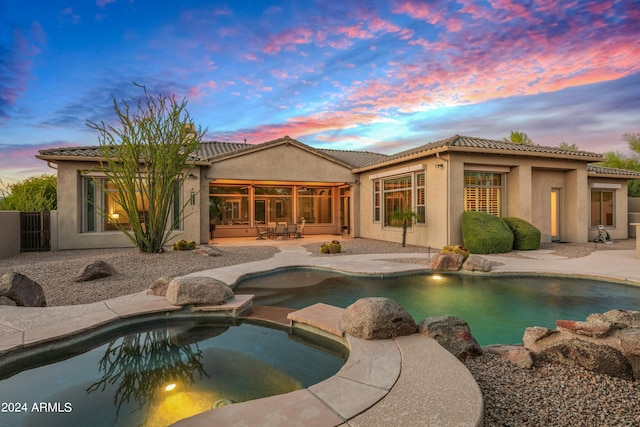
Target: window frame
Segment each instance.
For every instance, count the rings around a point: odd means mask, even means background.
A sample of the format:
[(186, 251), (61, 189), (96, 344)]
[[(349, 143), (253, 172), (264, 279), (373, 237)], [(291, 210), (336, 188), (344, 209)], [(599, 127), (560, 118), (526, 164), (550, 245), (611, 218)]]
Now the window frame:
[[(464, 170), (463, 193), (463, 212), (472, 211), (487, 213), (501, 218), (505, 216), (506, 179), (506, 173), (500, 172)], [(478, 178), (479, 183), (471, 184), (467, 184), (467, 177), (474, 175)], [(496, 190), (498, 193), (496, 200), (497, 208), (492, 210), (493, 200), (493, 194)], [(494, 176), (500, 179), (500, 184), (492, 184)], [(473, 205), (474, 209), (469, 208), (471, 203), (470, 196), (473, 196), (474, 201)], [(477, 209), (479, 205), (484, 203), (485, 206), (484, 210)], [(475, 189), (475, 194), (471, 194), (471, 189)]]
[[(596, 188), (591, 188), (590, 197), (590, 228), (596, 229), (599, 224), (607, 228), (616, 228), (616, 192), (614, 189)], [(603, 220), (606, 215), (604, 205), (603, 197), (604, 193), (609, 193), (611, 196), (610, 205), (611, 203), (611, 224), (606, 224)], [(599, 194), (599, 200), (597, 201), (599, 205), (599, 223), (594, 224), (593, 211), (593, 204), (594, 202), (593, 197), (594, 193)]]

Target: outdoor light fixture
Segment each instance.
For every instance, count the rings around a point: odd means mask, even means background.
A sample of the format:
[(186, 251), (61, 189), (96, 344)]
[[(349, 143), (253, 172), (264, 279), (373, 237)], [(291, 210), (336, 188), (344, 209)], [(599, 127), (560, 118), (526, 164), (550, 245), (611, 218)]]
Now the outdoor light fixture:
[(439, 163), (434, 166), (437, 168), (443, 168), (444, 166), (444, 164), (443, 163)]
[(165, 391), (171, 391), (175, 389), (176, 388), (176, 384), (174, 383), (170, 383), (172, 384), (169, 384), (165, 387)]
[(192, 206), (196, 204), (196, 194), (193, 188), (192, 187), (190, 194), (190, 203)]
[(187, 178), (192, 179), (197, 179), (198, 177), (198, 176), (192, 173), (189, 173), (187, 176)]

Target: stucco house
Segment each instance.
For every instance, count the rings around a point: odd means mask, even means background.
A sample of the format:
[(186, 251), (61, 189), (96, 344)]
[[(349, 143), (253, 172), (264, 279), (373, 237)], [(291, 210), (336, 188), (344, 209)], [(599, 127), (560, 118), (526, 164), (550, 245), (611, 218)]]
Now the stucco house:
[[(604, 225), (615, 240), (628, 238), (627, 179), (640, 179), (640, 173), (589, 165), (604, 159), (600, 154), (456, 135), (391, 155), (370, 152), (314, 148), (288, 137), (253, 145), (240, 143), (204, 142), (193, 167), (184, 171), (188, 178), (177, 192), (176, 214), (183, 203), (188, 204), (175, 238), (207, 243), (213, 227), (215, 237), (256, 236), (256, 225), (270, 222), (305, 223), (305, 234), (340, 234), (400, 242), (402, 228), (390, 221), (394, 210), (412, 208), (420, 217), (408, 230), (406, 243), (434, 247), (461, 243), (461, 215), (466, 210), (478, 210), (501, 216), (514, 216), (526, 220), (541, 230), (543, 241), (585, 242), (597, 237), (596, 225)], [(100, 146), (41, 150), (38, 157), (57, 169), (58, 184), (57, 240), (59, 249), (69, 249), (131, 246), (127, 238), (111, 226), (110, 221), (127, 221), (110, 195), (111, 190), (104, 177), (90, 170), (100, 161)], [(96, 203), (109, 213), (110, 220), (101, 217), (95, 207)]]

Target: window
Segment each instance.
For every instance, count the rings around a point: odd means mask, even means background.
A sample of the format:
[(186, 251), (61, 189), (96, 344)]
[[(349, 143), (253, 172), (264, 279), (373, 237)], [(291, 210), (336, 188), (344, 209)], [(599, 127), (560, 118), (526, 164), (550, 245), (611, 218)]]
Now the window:
[(332, 195), (331, 188), (314, 188), (302, 187), (297, 190), (297, 215), (300, 220), (305, 219), (308, 223), (324, 224), (328, 224), (332, 223)]
[(392, 220), (393, 212), (411, 209), (412, 205), (412, 180), (410, 175), (401, 177), (383, 180), (384, 219), (384, 225), (387, 226), (401, 226), (393, 221)]
[(374, 208), (374, 222), (380, 222), (381, 210), (381, 201), (380, 186), (380, 182), (381, 181), (377, 180), (373, 182), (374, 186), (374, 200), (373, 204)]
[(422, 171), (415, 173), (383, 179), (377, 179), (373, 181), (373, 222), (382, 222), (385, 227), (399, 227), (401, 225), (392, 220), (393, 214), (398, 211), (410, 209), (418, 214), (419, 218), (415, 218), (415, 224), (426, 224), (426, 174)]
[(500, 217), (503, 213), (503, 174), (466, 171), (464, 175), (464, 211), (476, 211), (488, 213)]
[[(118, 201), (118, 189), (105, 177), (82, 177), (82, 232), (91, 232), (114, 231), (119, 229), (113, 224), (117, 223), (126, 229), (131, 229), (128, 217), (125, 211)], [(174, 189), (169, 221), (181, 225), (180, 216), (181, 212), (180, 185), (177, 181)], [(137, 212), (143, 224), (148, 216), (149, 206), (147, 195), (142, 192), (136, 195)]]
[(426, 186), (425, 173), (417, 173), (416, 176), (416, 213), (420, 216), (416, 219), (416, 223), (421, 224), (426, 224)]
[(209, 191), (209, 217), (212, 224), (225, 225), (249, 224), (249, 191), (247, 186), (210, 186)]
[(293, 223), (293, 204), (292, 199), (293, 191), (291, 187), (255, 187), (255, 200), (264, 200), (266, 205), (266, 210), (267, 222), (282, 222)]
[(612, 227), (615, 225), (614, 220), (615, 217), (614, 212), (614, 192), (609, 190), (595, 190), (591, 189), (591, 228), (600, 225)]

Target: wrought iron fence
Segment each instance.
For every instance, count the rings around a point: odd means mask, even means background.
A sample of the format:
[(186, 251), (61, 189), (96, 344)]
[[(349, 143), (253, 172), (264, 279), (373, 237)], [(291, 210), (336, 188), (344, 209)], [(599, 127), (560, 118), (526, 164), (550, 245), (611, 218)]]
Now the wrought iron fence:
[(21, 252), (48, 251), (51, 249), (51, 227), (50, 212), (21, 212), (20, 216), (21, 238)]

